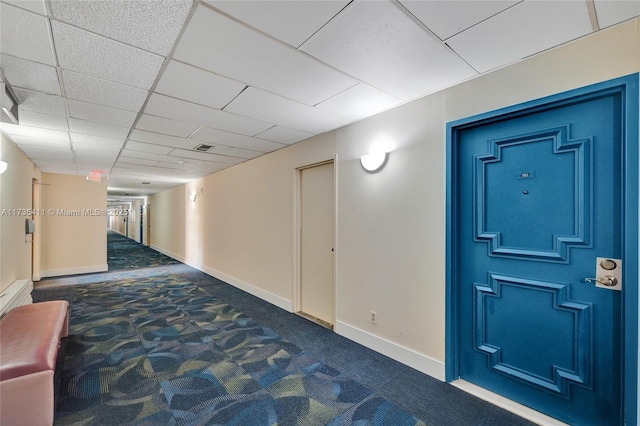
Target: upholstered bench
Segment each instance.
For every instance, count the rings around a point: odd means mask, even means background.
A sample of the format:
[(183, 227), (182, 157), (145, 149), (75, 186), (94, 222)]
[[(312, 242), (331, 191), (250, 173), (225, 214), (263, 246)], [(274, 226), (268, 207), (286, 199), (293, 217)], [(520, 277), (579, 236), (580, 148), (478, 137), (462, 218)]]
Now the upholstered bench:
[(8, 312), (0, 321), (0, 425), (52, 425), (54, 418), (54, 373), (61, 338), (68, 336), (69, 314), (69, 304), (65, 301), (49, 301), (19, 306)]

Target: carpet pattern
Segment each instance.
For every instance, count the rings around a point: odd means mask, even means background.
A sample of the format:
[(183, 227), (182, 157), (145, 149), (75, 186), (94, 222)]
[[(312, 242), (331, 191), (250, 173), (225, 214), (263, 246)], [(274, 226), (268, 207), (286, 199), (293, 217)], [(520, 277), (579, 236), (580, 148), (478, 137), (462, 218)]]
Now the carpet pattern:
[(33, 301), (68, 300), (71, 306), (71, 335), (63, 341), (57, 372), (56, 425), (198, 425), (202, 424), (239, 425), (376, 425), (535, 426), (526, 420), (358, 344), (292, 313), (283, 310), (215, 278), (114, 233), (109, 233), (109, 258), (122, 257), (120, 264), (110, 260), (110, 272), (48, 278), (34, 284)]
[(150, 249), (142, 244), (138, 244), (127, 238), (113, 231), (108, 231), (107, 236), (107, 260), (109, 271), (116, 271), (139, 268), (144, 268), (162, 265), (177, 264), (179, 262), (159, 252)]
[(70, 334), (65, 344), (65, 355), (57, 406), (55, 424), (60, 424), (214, 425), (421, 425), (425, 423), (312, 354), (306, 352), (269, 328), (260, 324), (200, 287), (178, 275), (167, 274), (161, 277), (131, 278), (85, 285), (72, 286)]

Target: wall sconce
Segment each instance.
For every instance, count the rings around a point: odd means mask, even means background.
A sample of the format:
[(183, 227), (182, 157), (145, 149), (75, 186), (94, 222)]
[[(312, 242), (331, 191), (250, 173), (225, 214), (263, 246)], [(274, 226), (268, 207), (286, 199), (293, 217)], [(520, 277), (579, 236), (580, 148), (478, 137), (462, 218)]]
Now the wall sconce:
[(8, 167), (8, 163), (4, 161), (0, 161), (0, 174), (2, 174), (6, 171)]
[(382, 151), (374, 151), (374, 152), (361, 156), (360, 161), (362, 166), (366, 171), (370, 173), (374, 173), (380, 170), (385, 166), (389, 156), (389, 153)]
[(196, 194), (194, 193), (190, 194), (189, 197), (190, 201), (195, 203), (196, 199)]

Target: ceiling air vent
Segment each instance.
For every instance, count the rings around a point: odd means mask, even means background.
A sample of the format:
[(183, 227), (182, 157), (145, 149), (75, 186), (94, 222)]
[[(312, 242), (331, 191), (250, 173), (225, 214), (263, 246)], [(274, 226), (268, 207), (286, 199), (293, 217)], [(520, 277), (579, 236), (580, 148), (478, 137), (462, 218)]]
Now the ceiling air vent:
[(206, 152), (210, 150), (213, 146), (209, 145), (201, 144), (194, 148), (194, 150), (202, 152)]

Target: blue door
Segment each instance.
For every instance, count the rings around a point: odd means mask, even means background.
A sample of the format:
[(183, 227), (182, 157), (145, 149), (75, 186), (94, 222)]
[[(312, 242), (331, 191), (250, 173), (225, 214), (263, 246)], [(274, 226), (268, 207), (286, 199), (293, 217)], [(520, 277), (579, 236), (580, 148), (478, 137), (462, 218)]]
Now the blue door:
[[(637, 232), (637, 203), (634, 229), (625, 230), (625, 172), (626, 93), (618, 88), (597, 90), (499, 114), (451, 127), (454, 183), (452, 207), (454, 286), (456, 337), (457, 376), (570, 424), (616, 425), (622, 423), (624, 358), (623, 295), (626, 286), (637, 287), (637, 272), (633, 281), (625, 272), (625, 232)], [(637, 269), (637, 252), (631, 267)], [(598, 277), (600, 283), (588, 279)]]

